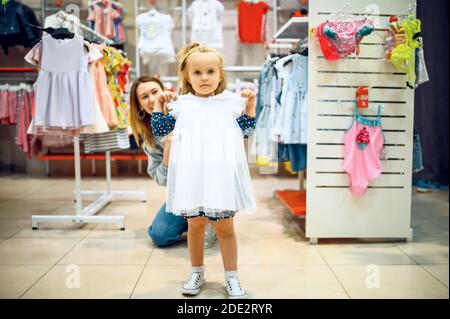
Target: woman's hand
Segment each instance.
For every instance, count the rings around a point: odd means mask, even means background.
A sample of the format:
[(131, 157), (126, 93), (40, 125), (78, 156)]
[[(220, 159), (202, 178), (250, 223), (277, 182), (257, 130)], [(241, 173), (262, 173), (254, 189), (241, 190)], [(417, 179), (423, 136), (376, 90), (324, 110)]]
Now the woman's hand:
[(241, 97), (247, 98), (247, 102), (245, 114), (246, 114), (251, 117), (255, 117), (256, 115), (256, 95), (252, 90), (248, 89), (245, 89), (241, 91)]
[(170, 155), (170, 151), (172, 139), (173, 131), (166, 136), (165, 141), (163, 153), (163, 158), (162, 162), (165, 167), (168, 167)]
[(166, 106), (169, 101), (173, 101), (177, 99), (177, 95), (172, 92), (168, 91), (164, 91), (157, 94), (153, 112), (163, 112), (164, 110), (168, 110)]

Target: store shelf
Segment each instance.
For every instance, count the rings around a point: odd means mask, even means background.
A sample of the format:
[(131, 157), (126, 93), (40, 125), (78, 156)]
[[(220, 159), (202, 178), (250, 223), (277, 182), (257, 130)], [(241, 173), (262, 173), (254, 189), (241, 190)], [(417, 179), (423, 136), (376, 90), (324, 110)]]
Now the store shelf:
[(225, 69), (224, 70), (228, 72), (260, 72), (262, 68), (261, 66), (228, 66), (223, 68)]
[(308, 34), (308, 17), (292, 17), (286, 24), (281, 27), (274, 37), (276, 42), (296, 42), (301, 39), (306, 37)]
[(290, 210), (293, 215), (302, 217), (306, 216), (306, 190), (287, 190), (283, 191), (276, 191), (276, 197)]

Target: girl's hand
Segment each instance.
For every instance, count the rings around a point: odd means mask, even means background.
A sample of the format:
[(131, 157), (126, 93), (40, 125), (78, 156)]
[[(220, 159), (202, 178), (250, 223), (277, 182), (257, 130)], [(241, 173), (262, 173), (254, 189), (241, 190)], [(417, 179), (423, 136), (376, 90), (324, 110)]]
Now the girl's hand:
[(157, 95), (154, 107), (154, 112), (163, 112), (164, 109), (169, 101), (173, 101), (177, 99), (177, 95), (172, 92), (168, 91), (165, 91), (158, 93), (158, 95)]
[(256, 115), (256, 95), (252, 90), (248, 89), (245, 89), (241, 91), (241, 97), (247, 98), (247, 102), (245, 114), (246, 114), (251, 117), (255, 117)]

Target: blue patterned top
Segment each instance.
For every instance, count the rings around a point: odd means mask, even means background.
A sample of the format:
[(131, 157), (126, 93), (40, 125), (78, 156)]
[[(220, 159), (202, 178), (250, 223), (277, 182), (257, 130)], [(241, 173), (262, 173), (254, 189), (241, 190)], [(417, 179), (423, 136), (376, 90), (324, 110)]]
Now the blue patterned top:
[[(163, 112), (154, 112), (152, 115), (151, 125), (152, 127), (152, 131), (155, 136), (164, 136), (168, 134), (173, 130), (175, 126), (176, 120), (172, 115), (168, 114), (163, 115)], [(243, 134), (244, 138), (250, 137), (253, 133), (255, 128), (256, 122), (256, 118), (248, 116), (246, 113), (236, 119), (238, 124), (240, 127)]]

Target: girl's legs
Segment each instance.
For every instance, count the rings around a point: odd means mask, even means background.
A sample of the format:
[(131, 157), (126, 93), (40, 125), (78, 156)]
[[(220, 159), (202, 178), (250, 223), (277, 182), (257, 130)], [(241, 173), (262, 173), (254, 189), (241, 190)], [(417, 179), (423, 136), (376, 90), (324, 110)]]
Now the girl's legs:
[(237, 272), (237, 242), (234, 229), (233, 218), (229, 218), (220, 220), (214, 223), (215, 230), (219, 243), (224, 265), (226, 286), (230, 298), (237, 298), (235, 299), (247, 298), (247, 295), (245, 291), (241, 286)]
[(181, 290), (182, 293), (188, 295), (197, 295), (205, 283), (203, 261), (204, 263), (204, 236), (206, 227), (208, 223), (208, 219), (205, 217), (188, 218), (188, 247), (191, 261), (192, 269), (191, 275), (186, 282), (182, 285)]
[(234, 229), (233, 218), (229, 218), (227, 219), (223, 219), (213, 223), (217, 237), (219, 241), (220, 248), (223, 260), (224, 266), (225, 271), (237, 271), (237, 242)]
[(205, 231), (208, 221), (207, 217), (195, 217), (188, 219), (188, 247), (191, 261), (191, 265), (194, 267), (203, 266), (204, 258), (204, 237)]

